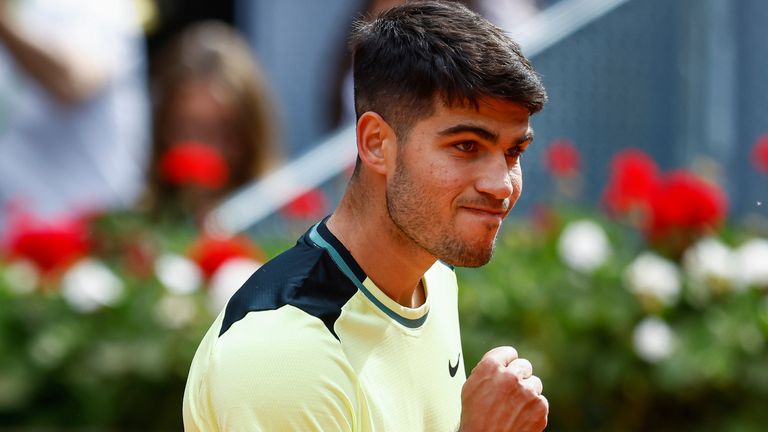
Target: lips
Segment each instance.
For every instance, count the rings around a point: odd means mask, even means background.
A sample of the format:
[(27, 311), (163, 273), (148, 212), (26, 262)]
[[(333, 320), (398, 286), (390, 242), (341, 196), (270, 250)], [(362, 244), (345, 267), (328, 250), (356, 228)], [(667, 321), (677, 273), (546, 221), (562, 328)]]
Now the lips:
[(506, 210), (501, 209), (479, 208), (477, 207), (462, 207), (462, 209), (474, 216), (489, 219), (500, 222), (502, 221), (506, 214)]
[(465, 209), (480, 212), (487, 213), (495, 215), (499, 215), (503, 216), (506, 212), (506, 208), (490, 208), (476, 207), (464, 206)]

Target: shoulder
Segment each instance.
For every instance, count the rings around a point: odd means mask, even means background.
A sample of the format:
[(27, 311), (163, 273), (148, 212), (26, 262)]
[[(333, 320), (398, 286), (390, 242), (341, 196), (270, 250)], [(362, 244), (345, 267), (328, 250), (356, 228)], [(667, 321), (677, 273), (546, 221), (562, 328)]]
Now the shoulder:
[(354, 426), (358, 404), (358, 388), (357, 377), (345, 356), (340, 344), (320, 320), (291, 305), (286, 305), (277, 309), (249, 314), (231, 327), (227, 333), (219, 337), (216, 349), (211, 358), (207, 377), (211, 400), (220, 426), (226, 430), (239, 430), (249, 424), (265, 430), (351, 430)]
[(324, 249), (312, 246), (304, 236), (294, 247), (274, 258), (256, 271), (232, 297), (226, 307), (219, 335), (224, 335), (232, 326), (250, 313), (274, 310), (290, 305), (323, 322), (328, 330), (335, 336), (333, 326), (341, 311), (341, 307), (355, 294), (357, 288), (339, 269)]

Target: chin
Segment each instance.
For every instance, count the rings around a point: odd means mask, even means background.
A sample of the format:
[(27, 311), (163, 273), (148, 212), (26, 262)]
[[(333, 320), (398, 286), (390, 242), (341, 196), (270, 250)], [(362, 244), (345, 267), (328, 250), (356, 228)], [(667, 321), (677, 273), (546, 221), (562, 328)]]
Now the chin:
[(445, 258), (440, 260), (455, 267), (477, 268), (483, 266), (489, 262), (492, 254), (492, 252), (487, 255), (480, 255), (456, 257), (450, 257), (454, 259)]
[(495, 238), (493, 241), (480, 243), (474, 242), (468, 242), (459, 250), (454, 250), (450, 256), (442, 257), (440, 259), (449, 264), (458, 267), (471, 267), (469, 268), (481, 267), (489, 262), (493, 254), (495, 246)]

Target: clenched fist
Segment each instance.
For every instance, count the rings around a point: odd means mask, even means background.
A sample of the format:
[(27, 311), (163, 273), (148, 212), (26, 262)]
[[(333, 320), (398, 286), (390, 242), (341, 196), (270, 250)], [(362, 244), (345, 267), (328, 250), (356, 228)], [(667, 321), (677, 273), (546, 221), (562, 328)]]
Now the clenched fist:
[(517, 352), (514, 348), (506, 346), (495, 348), (486, 353), (471, 373), (463, 387), (461, 396), (462, 408), (460, 432), (489, 431), (540, 432), (547, 426), (548, 402), (542, 394), (542, 381), (532, 374), (532, 364), (527, 360), (518, 358)]

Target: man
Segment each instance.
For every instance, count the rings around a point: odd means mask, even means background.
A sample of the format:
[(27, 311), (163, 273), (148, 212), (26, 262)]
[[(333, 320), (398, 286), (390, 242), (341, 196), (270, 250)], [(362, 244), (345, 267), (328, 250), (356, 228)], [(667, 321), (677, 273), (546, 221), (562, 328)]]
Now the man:
[(490, 259), (498, 229), (519, 196), (522, 184), (519, 157), (533, 139), (528, 117), (542, 108), (547, 96), (531, 66), (514, 43), (486, 20), (455, 3), (411, 3), (389, 10), (372, 22), (358, 24), (352, 35), (359, 160), (345, 195), (335, 213), (310, 229), (293, 248), (264, 265), (235, 294), (203, 340), (192, 364), (184, 399), (184, 419), (187, 430), (459, 431), (539, 431), (545, 427), (548, 406), (529, 362), (519, 358), (512, 347), (499, 347), (486, 354), (465, 381), (457, 313), (457, 289), (453, 266), (481, 266)]

